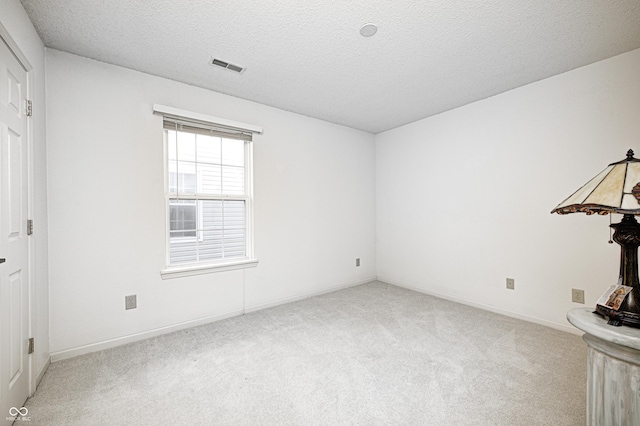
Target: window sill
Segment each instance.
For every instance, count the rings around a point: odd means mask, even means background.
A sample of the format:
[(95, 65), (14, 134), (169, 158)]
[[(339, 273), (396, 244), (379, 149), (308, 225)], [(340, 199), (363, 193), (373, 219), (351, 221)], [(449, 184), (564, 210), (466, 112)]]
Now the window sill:
[(160, 271), (162, 279), (169, 279), (204, 274), (227, 271), (241, 269), (256, 267), (258, 263), (258, 259), (243, 259), (239, 260), (213, 264), (177, 266), (168, 267)]

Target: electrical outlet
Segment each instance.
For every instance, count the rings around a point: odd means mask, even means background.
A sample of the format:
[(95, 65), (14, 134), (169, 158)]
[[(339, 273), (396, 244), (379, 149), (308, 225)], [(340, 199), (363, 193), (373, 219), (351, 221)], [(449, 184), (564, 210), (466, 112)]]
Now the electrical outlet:
[(572, 289), (572, 302), (584, 304), (585, 303), (584, 296), (584, 290), (580, 289)]
[(137, 295), (128, 295), (130, 296), (125, 296), (125, 310), (136, 309), (137, 307)]
[(515, 279), (511, 278), (506, 278), (506, 288), (509, 289), (514, 290), (515, 288)]
[(360, 258), (356, 258), (355, 261), (355, 266), (358, 267), (360, 266)]

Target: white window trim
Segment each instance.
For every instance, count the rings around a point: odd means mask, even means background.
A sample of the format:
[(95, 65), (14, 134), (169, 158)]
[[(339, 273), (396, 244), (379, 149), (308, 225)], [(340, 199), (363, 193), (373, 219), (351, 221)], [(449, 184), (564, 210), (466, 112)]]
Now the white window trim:
[[(160, 271), (162, 279), (168, 279), (226, 271), (256, 267), (258, 263), (258, 259), (254, 255), (253, 186), (253, 158), (251, 145), (246, 145), (245, 152), (245, 182), (250, 182), (247, 195), (248, 203), (246, 210), (247, 238), (247, 258), (236, 258), (208, 263), (188, 264), (169, 266), (168, 261), (169, 233), (169, 205), (166, 201), (168, 193), (167, 183), (168, 179), (168, 172), (167, 163), (168, 159), (167, 144), (163, 141), (164, 150), (165, 213), (165, 238), (166, 242), (165, 253), (165, 268)], [(191, 120), (216, 126), (220, 126), (255, 133), (262, 133), (262, 128), (253, 124), (244, 123), (161, 105), (153, 104), (154, 113), (171, 118)]]
[(168, 267), (160, 271), (162, 279), (168, 279), (219, 272), (256, 267), (258, 263), (258, 259), (254, 258), (246, 258), (242, 259), (235, 259), (223, 263), (215, 264), (184, 265)]

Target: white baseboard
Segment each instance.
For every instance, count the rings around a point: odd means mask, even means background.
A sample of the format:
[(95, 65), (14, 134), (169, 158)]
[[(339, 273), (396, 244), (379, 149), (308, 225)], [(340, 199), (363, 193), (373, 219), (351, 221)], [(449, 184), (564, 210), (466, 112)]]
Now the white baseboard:
[(303, 293), (299, 295), (280, 299), (271, 302), (249, 306), (244, 309), (246, 313), (258, 311), (264, 309), (309, 298), (333, 292), (378, 280), (376, 276), (374, 276), (366, 279), (335, 286), (329, 287), (319, 291), (307, 293)]
[(61, 351), (51, 353), (50, 360), (54, 362), (82, 355), (107, 349), (177, 331), (222, 320), (252, 312), (320, 295), (366, 283), (377, 280), (375, 276), (367, 279), (331, 287), (315, 292), (305, 293), (294, 296), (281, 299), (267, 303), (255, 305), (221, 314), (201, 318), (142, 332), (103, 341), (77, 347)]
[(569, 325), (560, 324), (550, 321), (521, 314), (517, 312), (507, 310), (493, 306), (443, 294), (426, 290), (410, 285), (405, 284), (386, 277), (379, 277), (378, 280), (385, 283), (410, 290), (458, 303), (492, 312), (541, 325), (565, 332), (580, 336), (585, 333)]
[(54, 362), (78, 356), (111, 348), (173, 332), (221, 320), (240, 315), (243, 313), (241, 309), (225, 313), (188, 321), (168, 326), (107, 340), (77, 347), (61, 351), (51, 353), (51, 361)]

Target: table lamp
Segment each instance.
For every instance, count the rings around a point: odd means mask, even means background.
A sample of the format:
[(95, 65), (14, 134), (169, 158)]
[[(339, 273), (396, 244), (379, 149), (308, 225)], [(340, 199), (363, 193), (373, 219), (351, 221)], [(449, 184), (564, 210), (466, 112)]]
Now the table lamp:
[(624, 215), (622, 220), (618, 223), (609, 225), (614, 229), (613, 240), (621, 246), (621, 253), (620, 270), (618, 284), (633, 288), (617, 310), (598, 304), (596, 308), (596, 312), (609, 319), (608, 324), (618, 326), (623, 324), (635, 327), (640, 327), (640, 285), (638, 275), (638, 248), (640, 244), (640, 224), (636, 221), (635, 216), (640, 214), (640, 160), (633, 157), (634, 151), (628, 150), (626, 159), (611, 164), (600, 173), (553, 209), (551, 213), (565, 214), (581, 212), (591, 215), (595, 213), (602, 215), (616, 213)]

